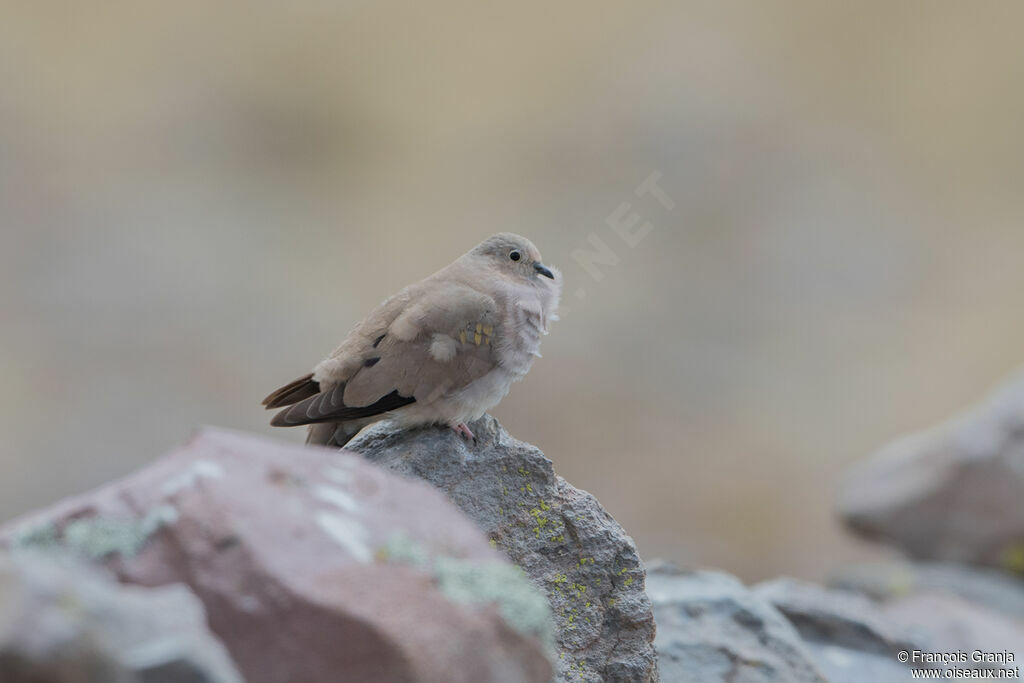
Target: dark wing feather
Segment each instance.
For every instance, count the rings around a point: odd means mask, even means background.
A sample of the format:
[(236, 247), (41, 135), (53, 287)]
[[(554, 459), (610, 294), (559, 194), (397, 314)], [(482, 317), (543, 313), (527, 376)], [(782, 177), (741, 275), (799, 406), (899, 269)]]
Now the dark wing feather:
[(397, 391), (393, 391), (368, 406), (346, 406), (342, 399), (346, 386), (342, 383), (329, 390), (306, 398), (276, 414), (271, 421), (272, 426), (294, 426), (326, 422), (338, 422), (374, 416), (396, 409), (414, 402), (414, 398), (400, 395)]
[(319, 384), (313, 380), (313, 373), (309, 373), (276, 390), (265, 398), (262, 403), (267, 409), (271, 409), (293, 404), (315, 395), (320, 391)]

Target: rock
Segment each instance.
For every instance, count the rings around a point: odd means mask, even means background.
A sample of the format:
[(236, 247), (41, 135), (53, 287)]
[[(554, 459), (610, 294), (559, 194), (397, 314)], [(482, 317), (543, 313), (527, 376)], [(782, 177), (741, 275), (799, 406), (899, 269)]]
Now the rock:
[(1015, 652), (1007, 664), (1010, 669), (1018, 666), (1024, 654), (1024, 624), (953, 595), (922, 591), (879, 603), (852, 591), (829, 589), (790, 579), (778, 579), (755, 586), (754, 593), (771, 602), (793, 623), (807, 643), (829, 680), (838, 683), (871, 681), (903, 681), (909, 678), (908, 665), (898, 663), (899, 652), (965, 653), (969, 659), (949, 665), (916, 662), (917, 667), (985, 670), (1003, 668), (1002, 664), (971, 661), (970, 652)]
[(171, 681), (178, 683), (242, 683), (242, 679), (220, 641), (208, 631), (202, 604), (186, 586), (178, 584), (157, 588), (122, 586), (107, 574), (67, 556), (20, 552), (18, 556), (0, 555), (0, 680), (8, 683), (156, 683)]
[(298, 447), (222, 430), (206, 430), (184, 447), (132, 476), (3, 527), (0, 536), (12, 548), (69, 548), (112, 569), (121, 581), (149, 587), (186, 582), (205, 605), (211, 629), (220, 636), (248, 682), (352, 680), (408, 682), (549, 681), (552, 669), (546, 655), (551, 624), (545, 601), (518, 569), (507, 563), (468, 519), (431, 487), (397, 477), (354, 456), (325, 449)]
[(822, 682), (826, 680), (813, 662), (809, 651), (792, 625), (769, 603), (752, 593), (736, 578), (726, 574), (706, 571), (680, 572), (665, 568), (651, 571), (648, 575), (647, 589), (653, 603), (658, 629), (656, 643), (662, 678), (667, 681), (681, 681), (757, 683), (780, 682), (787, 683)]
[(925, 633), (930, 650), (934, 652), (1009, 652), (1014, 654), (1005, 667), (1000, 663), (990, 664), (968, 662), (955, 665), (961, 669), (984, 669), (1017, 668), (1024, 662), (1024, 622), (1010, 618), (952, 594), (929, 591), (924, 591), (884, 604), (880, 614), (892, 624)]
[(797, 629), (805, 640), (834, 644), (854, 650), (892, 657), (900, 650), (921, 646), (908, 634), (892, 628), (878, 616), (878, 606), (863, 595), (850, 591), (830, 589), (806, 582), (784, 577), (761, 583), (753, 587), (753, 593), (776, 607)]
[(954, 595), (1012, 618), (1024, 620), (1024, 579), (994, 569), (948, 563), (917, 563), (893, 561), (849, 566), (836, 573), (828, 582), (832, 587), (860, 592), (877, 601), (890, 601), (920, 592), (936, 592)]
[[(895, 682), (910, 680), (912, 663), (900, 662), (900, 653), (965, 653), (968, 659), (948, 666), (917, 660), (916, 668), (973, 670), (980, 674), (984, 669), (1017, 668), (1024, 657), (1024, 633), (1020, 622), (954, 595), (922, 590), (879, 603), (856, 591), (831, 589), (788, 578), (774, 579), (748, 589), (732, 576), (715, 572), (683, 572), (659, 567), (649, 571), (647, 584), (658, 624), (657, 646), (663, 678), (675, 681), (740, 681), (751, 683), (774, 681), (828, 681), (832, 683)], [(1012, 653), (1005, 664), (971, 661), (973, 652)]]
[(832, 579), (831, 583), (862, 592), (881, 603), (875, 610), (891, 623), (926, 634), (931, 648), (938, 651), (988, 651), (1007, 650), (1015, 653), (1015, 660), (1010, 666), (1019, 666), (1024, 659), (1024, 580), (997, 570), (963, 565), (928, 563), (891, 562), (849, 567)]
[(782, 577), (753, 587), (753, 593), (779, 610), (798, 631), (812, 653), (813, 658), (831, 683), (859, 683), (866, 680), (879, 682), (908, 680), (910, 674), (908, 666), (898, 661), (899, 651), (926, 650), (928, 646), (907, 629), (895, 627), (878, 615), (878, 606), (861, 594), (850, 591), (827, 589), (813, 584)]
[(432, 427), (412, 430), (397, 430), (384, 421), (366, 429), (345, 447), (395, 472), (425, 480), (440, 489), (485, 531), (492, 545), (502, 551), (545, 591), (554, 616), (559, 680), (586, 681), (657, 681), (657, 662), (652, 642), (655, 629), (650, 600), (644, 591), (645, 572), (632, 540), (591, 495), (575, 488), (554, 473), (551, 462), (537, 448), (511, 438), (491, 416), (485, 416), (470, 426), (478, 439), (471, 445), (449, 430)]
[(839, 512), (851, 528), (864, 536), (893, 544), (916, 558), (978, 564), (1024, 573), (1024, 485), (1024, 373), (1019, 374), (979, 407), (938, 428), (894, 442), (866, 461), (851, 468), (841, 486), (838, 504)]

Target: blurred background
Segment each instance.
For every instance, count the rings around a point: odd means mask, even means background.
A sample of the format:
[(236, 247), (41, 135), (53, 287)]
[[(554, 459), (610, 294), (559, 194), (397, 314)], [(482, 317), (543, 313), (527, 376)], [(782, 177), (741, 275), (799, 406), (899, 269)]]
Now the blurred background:
[[(301, 442), (304, 432), (273, 430), (259, 404), (265, 394), (311, 368), (372, 305), (442, 266), (494, 231), (511, 230), (529, 236), (566, 276), (566, 314), (545, 342), (543, 360), (494, 412), (514, 436), (540, 446), (570, 482), (595, 494), (636, 539), (643, 555), (726, 569), (750, 580), (783, 573), (812, 578), (873, 551), (847, 539), (831, 513), (833, 487), (844, 466), (897, 435), (937, 422), (975, 400), (1024, 360), (1024, 134), (1024, 6), (1018, 3), (888, 2), (513, 3), (187, 2), (4, 2), (0, 14), (0, 520), (128, 473), (184, 440), (200, 424), (218, 424)], [(597, 238), (616, 254), (598, 281), (571, 255)], [(607, 224), (617, 211), (638, 213), (651, 231), (631, 248)], [(674, 209), (635, 189), (655, 172)]]

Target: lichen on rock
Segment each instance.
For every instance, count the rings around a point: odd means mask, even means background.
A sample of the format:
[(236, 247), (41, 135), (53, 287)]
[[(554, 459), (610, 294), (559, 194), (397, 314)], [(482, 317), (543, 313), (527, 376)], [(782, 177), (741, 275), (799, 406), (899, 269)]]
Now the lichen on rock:
[(523, 635), (540, 638), (549, 651), (553, 651), (551, 614), (546, 601), (519, 567), (502, 562), (438, 555), (432, 558), (428, 550), (403, 534), (395, 534), (378, 553), (378, 560), (408, 564), (431, 573), (443, 594), (451, 601), (459, 604), (482, 605), (493, 604), (498, 606), (499, 612), (506, 624)]
[(131, 557), (137, 554), (152, 534), (164, 525), (176, 521), (178, 512), (172, 505), (163, 504), (154, 507), (141, 518), (134, 518), (109, 515), (91, 515), (69, 520), (61, 529), (51, 521), (46, 521), (19, 531), (15, 536), (11, 545), (13, 550), (34, 549), (42, 550), (53, 549), (66, 549), (96, 560), (111, 555)]
[(510, 437), (492, 417), (486, 416), (470, 425), (477, 438), (472, 444), (448, 430), (429, 427), (402, 431), (384, 421), (368, 428), (345, 446), (373, 462), (399, 473), (423, 479), (442, 490), (486, 533), (493, 547), (502, 551), (546, 594), (554, 621), (554, 636), (559, 679), (578, 681), (657, 681), (657, 662), (653, 647), (654, 624), (650, 601), (644, 590), (645, 571), (632, 540), (592, 495), (575, 488), (554, 473), (552, 464), (538, 448)]
[(539, 637), (551, 648), (551, 619), (547, 604), (519, 568), (504, 563), (475, 561), (449, 557), (439, 557), (433, 567), (434, 575), (442, 592), (453, 602), (473, 604), (496, 604), (505, 622), (520, 633)]

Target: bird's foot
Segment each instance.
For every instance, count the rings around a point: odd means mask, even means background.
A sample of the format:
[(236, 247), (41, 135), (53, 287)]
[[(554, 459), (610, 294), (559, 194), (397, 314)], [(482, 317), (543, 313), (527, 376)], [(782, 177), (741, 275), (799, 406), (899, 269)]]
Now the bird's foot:
[(475, 436), (465, 423), (449, 423), (448, 426), (455, 432), (461, 436), (469, 440), (476, 441), (476, 437)]

